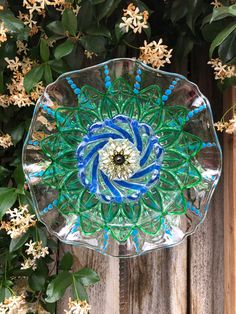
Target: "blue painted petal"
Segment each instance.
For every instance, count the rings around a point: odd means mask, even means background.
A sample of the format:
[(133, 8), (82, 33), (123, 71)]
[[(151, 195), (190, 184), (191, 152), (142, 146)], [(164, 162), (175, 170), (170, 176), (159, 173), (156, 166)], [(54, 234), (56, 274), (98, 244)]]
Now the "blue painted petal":
[(120, 127), (116, 125), (111, 121), (110, 120), (106, 120), (105, 123), (107, 126), (119, 132), (123, 135), (123, 137), (127, 139), (131, 142), (134, 143), (134, 141), (130, 134), (126, 131)]
[(92, 181), (90, 186), (90, 190), (92, 193), (96, 193), (97, 189), (97, 185), (98, 169), (99, 156), (98, 154), (94, 160), (92, 170)]
[(116, 201), (118, 202), (122, 202), (122, 197), (120, 193), (112, 184), (109, 179), (105, 174), (105, 173), (101, 171), (101, 175), (103, 179), (104, 182), (110, 190), (115, 197)]
[(145, 193), (147, 191), (147, 187), (139, 184), (135, 184), (131, 183), (121, 180), (114, 180), (115, 183), (123, 187), (131, 189), (141, 191), (139, 192)]
[(105, 141), (101, 142), (92, 148), (84, 160), (84, 166), (86, 166), (90, 161), (94, 154), (98, 152), (98, 150), (102, 148), (108, 141)]
[(143, 156), (140, 161), (140, 165), (141, 167), (145, 164), (149, 157), (152, 151), (153, 147), (155, 143), (158, 143), (158, 140), (156, 138), (152, 138), (149, 142), (149, 143)]
[(88, 138), (88, 142), (95, 141), (101, 139), (108, 139), (110, 138), (114, 139), (118, 139), (123, 138), (119, 135), (114, 133), (106, 133), (102, 134), (94, 135), (89, 135)]
[(132, 179), (140, 178), (140, 177), (144, 176), (149, 173), (153, 171), (154, 170), (160, 170), (160, 165), (158, 165), (155, 163), (154, 163), (149, 166), (135, 173), (131, 178)]
[(134, 134), (136, 138), (137, 149), (141, 152), (142, 152), (142, 141), (139, 131), (138, 124), (139, 123), (135, 120), (131, 122), (131, 124)]

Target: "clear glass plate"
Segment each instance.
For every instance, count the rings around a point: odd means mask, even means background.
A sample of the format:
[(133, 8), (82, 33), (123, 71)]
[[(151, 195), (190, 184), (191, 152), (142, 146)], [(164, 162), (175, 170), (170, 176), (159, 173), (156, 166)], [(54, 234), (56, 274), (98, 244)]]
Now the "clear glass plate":
[(155, 70), (140, 62), (130, 59), (114, 59), (95, 66), (64, 74), (46, 88), (45, 92), (37, 103), (23, 151), (23, 166), (38, 217), (47, 226), (48, 230), (65, 243), (88, 247), (104, 254), (121, 257), (136, 256), (152, 250), (172, 246), (179, 243), (188, 235), (192, 234), (205, 218), (211, 197), (220, 177), (222, 158), (220, 146), (214, 129), (210, 103), (200, 92), (197, 86), (181, 75)]

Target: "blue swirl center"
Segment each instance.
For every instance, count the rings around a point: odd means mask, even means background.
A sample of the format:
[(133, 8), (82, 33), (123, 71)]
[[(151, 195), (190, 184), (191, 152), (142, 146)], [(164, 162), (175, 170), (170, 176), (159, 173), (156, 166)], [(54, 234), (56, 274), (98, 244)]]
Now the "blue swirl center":
[[(152, 129), (149, 125), (142, 123), (123, 115), (117, 115), (114, 118), (95, 123), (90, 126), (87, 134), (77, 148), (78, 174), (81, 182), (91, 193), (95, 194), (103, 202), (109, 203), (113, 202), (120, 203), (126, 201), (136, 201), (154, 185), (159, 181), (161, 165), (164, 151)], [(104, 162), (106, 166), (104, 169)]]

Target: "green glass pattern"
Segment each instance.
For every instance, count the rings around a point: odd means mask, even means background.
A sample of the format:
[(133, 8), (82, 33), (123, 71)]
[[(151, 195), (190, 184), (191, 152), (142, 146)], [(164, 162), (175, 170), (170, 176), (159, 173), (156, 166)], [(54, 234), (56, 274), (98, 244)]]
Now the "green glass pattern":
[[(53, 129), (44, 133), (38, 142), (38, 149), (40, 153), (39, 171), (33, 172), (23, 167), (30, 183), (48, 194), (49, 203), (42, 204), (38, 211), (43, 222), (47, 224), (47, 217), (55, 211), (64, 219), (64, 225), (69, 225), (66, 242), (76, 244), (76, 237), (78, 232), (80, 239), (78, 243), (89, 247), (96, 248), (101, 252), (113, 255), (138, 255), (153, 248), (144, 246), (146, 239), (151, 243), (159, 242), (161, 248), (163, 237), (167, 237), (171, 245), (180, 242), (185, 234), (175, 235), (174, 230), (183, 224), (182, 220), (191, 212), (197, 217), (199, 223), (204, 215), (196, 206), (193, 193), (198, 193), (213, 186), (218, 179), (218, 174), (212, 172), (210, 181), (206, 179), (206, 171), (198, 157), (203, 150), (219, 150), (218, 143), (195, 134), (189, 126), (192, 119), (209, 109), (203, 97), (195, 108), (186, 107), (186, 100), (179, 98), (177, 104), (172, 97), (181, 84), (181, 78), (172, 76), (170, 83), (165, 89), (157, 81), (142, 87), (142, 81), (146, 79), (145, 68), (132, 60), (135, 66), (134, 81), (128, 76), (119, 76), (111, 79), (109, 65), (101, 66), (100, 75), (104, 81), (105, 88), (101, 89), (87, 83), (80, 87), (69, 73), (63, 77), (63, 81), (76, 97), (76, 104), (69, 106), (65, 103), (48, 102), (43, 97), (38, 104), (39, 113), (46, 114)], [(121, 177), (112, 177), (113, 170), (106, 166), (106, 154), (114, 149), (117, 158), (117, 147), (122, 146), (122, 155), (125, 150), (124, 145), (128, 146), (127, 151), (133, 151), (134, 165), (131, 169), (130, 162), (122, 168)], [(116, 243), (133, 247), (128, 254), (109, 252), (109, 247)], [(99, 239), (96, 245), (86, 244), (86, 239)], [(120, 167), (112, 158), (111, 167)], [(33, 146), (27, 139), (26, 150)], [(119, 153), (118, 162), (122, 163), (124, 158)], [(102, 153), (104, 161), (105, 168), (101, 168)], [(169, 98), (173, 99), (172, 104), (168, 105)], [(55, 232), (60, 238), (60, 231)], [(125, 176), (126, 169), (130, 175)], [(32, 124), (37, 124), (37, 118)]]

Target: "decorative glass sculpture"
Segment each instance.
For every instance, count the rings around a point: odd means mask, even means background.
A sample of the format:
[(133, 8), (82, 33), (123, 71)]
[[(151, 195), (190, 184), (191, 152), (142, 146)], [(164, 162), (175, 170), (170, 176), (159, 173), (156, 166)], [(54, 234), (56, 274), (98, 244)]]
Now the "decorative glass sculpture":
[(49, 231), (66, 243), (88, 247), (105, 254), (122, 257), (136, 256), (154, 249), (173, 246), (179, 243), (188, 235), (192, 234), (205, 217), (211, 197), (221, 172), (221, 151), (213, 125), (211, 109), (207, 100), (200, 92), (196, 86), (181, 75), (155, 70), (137, 61), (130, 59), (114, 59), (98, 65), (62, 75), (54, 83), (49, 85), (37, 104), (23, 152), (23, 166), (39, 219), (47, 226)]

